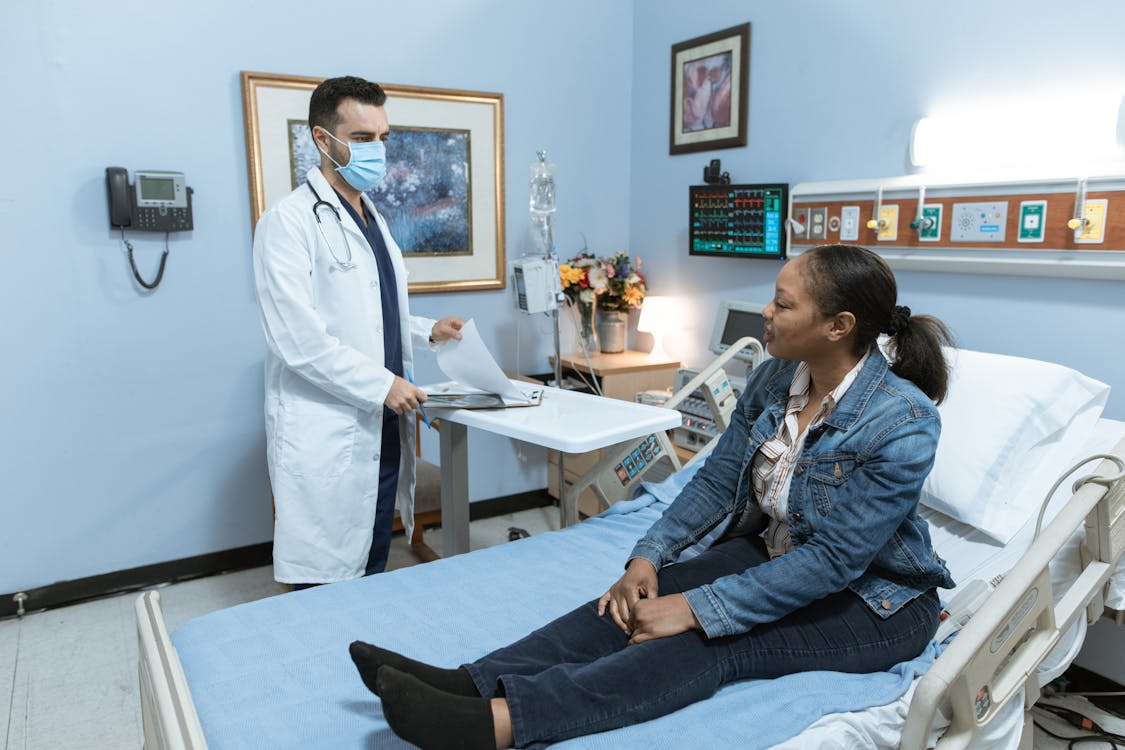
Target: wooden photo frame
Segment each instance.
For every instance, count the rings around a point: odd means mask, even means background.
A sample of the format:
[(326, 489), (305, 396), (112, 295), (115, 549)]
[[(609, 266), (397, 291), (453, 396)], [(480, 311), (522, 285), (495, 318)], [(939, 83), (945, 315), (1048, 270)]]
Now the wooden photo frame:
[[(386, 109), (391, 128), (388, 144), (387, 179), (369, 193), (403, 251), (411, 293), (473, 291), (505, 288), (505, 267), (503, 94), (381, 84), (388, 97)], [(267, 206), (304, 183), (307, 170), (318, 165), (320, 155), (312, 141), (307, 122), (309, 97), (322, 78), (242, 71), (241, 75), (252, 220), (255, 225)]]
[(750, 24), (746, 23), (672, 45), (671, 51), (671, 104), (669, 153), (676, 154), (745, 146), (747, 142), (747, 113), (750, 43)]

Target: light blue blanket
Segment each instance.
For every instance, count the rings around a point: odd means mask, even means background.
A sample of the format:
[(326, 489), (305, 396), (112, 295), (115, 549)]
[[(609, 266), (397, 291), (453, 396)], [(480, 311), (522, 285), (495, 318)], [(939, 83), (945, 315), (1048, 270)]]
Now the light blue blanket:
[[(641, 496), (571, 528), (391, 573), (257, 601), (200, 617), (178, 628), (173, 636), (211, 750), (250, 748), (407, 748), (386, 726), (378, 700), (362, 686), (346, 651), (351, 640), (363, 639), (438, 665), (456, 666), (521, 637), (543, 623), (602, 593), (615, 581), (634, 542), (656, 520), (690, 475), (683, 471), (661, 486), (649, 486)], [(933, 646), (924, 654), (887, 672), (868, 675), (823, 672), (796, 674), (772, 680), (750, 680), (724, 687), (715, 697), (645, 724), (560, 743), (559, 748), (765, 748), (790, 738), (825, 714), (858, 710), (895, 701), (934, 660)]]

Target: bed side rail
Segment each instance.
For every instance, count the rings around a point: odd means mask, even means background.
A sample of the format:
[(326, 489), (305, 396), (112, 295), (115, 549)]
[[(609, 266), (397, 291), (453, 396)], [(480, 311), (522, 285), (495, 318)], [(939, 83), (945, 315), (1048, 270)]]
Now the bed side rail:
[[(1037, 667), (1084, 609), (1096, 614), (1087, 615), (1092, 621), (1101, 612), (1105, 586), (1125, 546), (1125, 484), (1118, 467), (1109, 461), (1101, 461), (1091, 481), (1084, 482), (1049, 525), (918, 683), (908, 714), (901, 747), (909, 749), (926, 747), (927, 736), (940, 707), (952, 712), (952, 723), (936, 746), (941, 750), (953, 750), (967, 747), (975, 735), (1034, 674)], [(1087, 530), (1082, 556), (1083, 571), (1055, 606), (1049, 572), (1050, 560), (1083, 523)], [(1025, 712), (1038, 697), (1038, 685), (1031, 685), (1025, 699)], [(1111, 451), (1116, 456), (1125, 458), (1125, 439)], [(1117, 477), (1111, 484), (1104, 479)]]
[(200, 723), (193, 704), (181, 663), (167, 632), (159, 592), (147, 590), (135, 602), (138, 632), (139, 677), (144, 741), (144, 750), (204, 750), (207, 746)]

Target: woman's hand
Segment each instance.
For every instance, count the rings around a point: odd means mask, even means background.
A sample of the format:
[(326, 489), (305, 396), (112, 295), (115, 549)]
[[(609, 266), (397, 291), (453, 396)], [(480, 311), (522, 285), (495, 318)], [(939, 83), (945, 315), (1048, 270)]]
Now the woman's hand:
[(626, 635), (633, 636), (633, 611), (641, 598), (655, 599), (658, 594), (658, 582), (656, 568), (645, 558), (635, 558), (629, 562), (625, 574), (598, 600), (598, 615), (603, 617), (608, 608), (613, 620)]
[(629, 644), (635, 644), (654, 639), (669, 637), (694, 629), (701, 629), (701, 625), (684, 596), (678, 593), (662, 597), (650, 598), (636, 602), (633, 611), (633, 627)]

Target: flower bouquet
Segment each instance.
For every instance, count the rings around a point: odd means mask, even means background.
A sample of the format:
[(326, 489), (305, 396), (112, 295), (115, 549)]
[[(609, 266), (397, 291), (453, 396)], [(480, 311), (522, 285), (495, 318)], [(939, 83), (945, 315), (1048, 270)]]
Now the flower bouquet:
[[(579, 331), (583, 346), (588, 350), (596, 350), (598, 346), (595, 322), (595, 312), (599, 307), (606, 312), (623, 314), (642, 305), (646, 289), (644, 276), (640, 273), (641, 263), (640, 257), (631, 259), (626, 251), (622, 250), (607, 258), (597, 258), (587, 253), (581, 253), (560, 266), (560, 278), (562, 290), (579, 312)], [(623, 347), (623, 341), (621, 346), (613, 347), (611, 351), (620, 351)], [(621, 320), (622, 340), (624, 328)]]
[(598, 261), (605, 276), (605, 282), (599, 294), (598, 304), (602, 311), (624, 312), (641, 307), (646, 293), (646, 281), (641, 272), (642, 262), (639, 257), (630, 258), (624, 249), (609, 257)]

